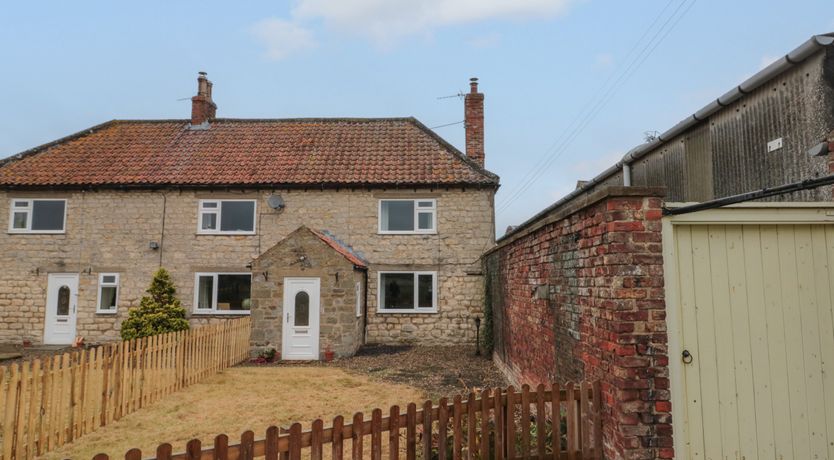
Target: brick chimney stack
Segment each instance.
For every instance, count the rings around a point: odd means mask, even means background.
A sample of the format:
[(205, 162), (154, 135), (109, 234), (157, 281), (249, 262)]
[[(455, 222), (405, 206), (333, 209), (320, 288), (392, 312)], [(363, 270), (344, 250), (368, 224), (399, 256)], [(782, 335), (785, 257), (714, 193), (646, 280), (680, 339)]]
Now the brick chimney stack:
[(485, 165), (484, 136), (484, 94), (478, 91), (478, 78), (470, 78), (470, 92), (466, 94), (464, 99), (465, 107), (465, 133), (466, 155), (482, 167)]
[(198, 80), (198, 92), (196, 96), (192, 97), (192, 106), (191, 123), (194, 127), (215, 119), (217, 105), (212, 101), (212, 82), (208, 80), (206, 72), (199, 72)]

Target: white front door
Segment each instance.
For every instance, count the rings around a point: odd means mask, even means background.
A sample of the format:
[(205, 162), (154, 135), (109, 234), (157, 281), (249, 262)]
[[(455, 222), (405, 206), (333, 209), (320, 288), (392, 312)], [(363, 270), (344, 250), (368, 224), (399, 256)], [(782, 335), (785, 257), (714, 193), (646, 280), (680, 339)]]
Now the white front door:
[(44, 344), (72, 344), (76, 336), (77, 303), (78, 289), (78, 274), (49, 274), (47, 291), (44, 339)]
[(282, 360), (319, 360), (320, 285), (320, 278), (284, 278), (284, 285), (283, 314), (282, 345)]

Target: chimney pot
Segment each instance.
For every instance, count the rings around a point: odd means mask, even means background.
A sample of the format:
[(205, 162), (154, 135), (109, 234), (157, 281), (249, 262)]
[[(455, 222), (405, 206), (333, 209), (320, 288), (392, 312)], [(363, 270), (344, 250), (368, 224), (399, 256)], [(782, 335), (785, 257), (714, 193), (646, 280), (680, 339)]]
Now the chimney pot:
[(483, 168), (485, 164), (484, 137), (484, 94), (478, 92), (478, 78), (470, 78), (470, 93), (466, 94), (464, 98), (465, 112), (466, 153), (467, 157), (474, 161)]
[(474, 94), (478, 92), (478, 79), (477, 77), (473, 77), (471, 78), (470, 79), (470, 93)]
[(198, 84), (197, 96), (192, 97), (192, 103), (191, 126), (201, 126), (214, 119), (216, 115), (216, 105), (212, 99), (212, 91), (213, 83), (207, 79), (207, 73), (203, 71), (199, 71), (197, 80)]

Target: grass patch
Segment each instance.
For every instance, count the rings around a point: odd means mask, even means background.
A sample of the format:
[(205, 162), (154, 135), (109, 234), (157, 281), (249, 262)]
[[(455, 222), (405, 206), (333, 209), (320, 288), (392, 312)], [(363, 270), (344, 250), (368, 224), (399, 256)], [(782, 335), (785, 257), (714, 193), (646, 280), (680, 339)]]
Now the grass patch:
[(42, 457), (48, 459), (91, 459), (96, 453), (105, 452), (112, 458), (121, 458), (128, 449), (135, 447), (141, 448), (144, 457), (153, 456), (159, 443), (170, 442), (176, 452), (183, 452), (187, 441), (196, 437), (210, 445), (216, 435), (224, 433), (230, 436), (230, 444), (239, 443), (240, 432), (252, 429), (257, 439), (263, 438), (269, 425), (285, 426), (298, 421), (307, 429), (315, 418), (323, 418), (327, 427), (334, 416), (342, 415), (349, 419), (355, 412), (362, 411), (369, 417), (372, 409), (378, 407), (386, 411), (390, 405), (418, 402), (425, 398), (425, 393), (413, 387), (383, 382), (335, 368), (281, 366), (277, 367), (244, 367), (232, 368), (203, 382), (171, 395), (157, 403), (127, 416), (116, 422)]

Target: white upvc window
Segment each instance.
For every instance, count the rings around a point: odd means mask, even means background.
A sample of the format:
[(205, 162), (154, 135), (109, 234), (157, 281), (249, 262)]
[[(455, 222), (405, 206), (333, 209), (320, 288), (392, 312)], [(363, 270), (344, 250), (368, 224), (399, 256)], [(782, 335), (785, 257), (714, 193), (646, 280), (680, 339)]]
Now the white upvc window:
[(356, 281), (355, 286), (356, 318), (361, 317), (362, 313), (362, 286), (360, 281)]
[(8, 232), (15, 233), (58, 234), (65, 233), (67, 199), (11, 199)]
[(255, 200), (239, 199), (231, 199), (227, 200), (200, 200), (198, 212), (198, 234), (255, 234), (256, 212), (257, 205)]
[(378, 273), (378, 313), (437, 313), (437, 272), (427, 271), (387, 271)]
[(251, 273), (195, 273), (194, 312), (198, 314), (249, 314), (251, 305)]
[(117, 311), (119, 288), (119, 273), (101, 273), (99, 276), (98, 296), (96, 312), (102, 314), (115, 314)]
[(437, 206), (436, 199), (380, 199), (378, 212), (379, 218), (378, 233), (383, 234), (437, 234)]

